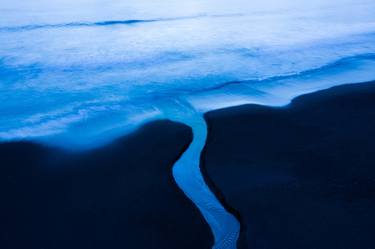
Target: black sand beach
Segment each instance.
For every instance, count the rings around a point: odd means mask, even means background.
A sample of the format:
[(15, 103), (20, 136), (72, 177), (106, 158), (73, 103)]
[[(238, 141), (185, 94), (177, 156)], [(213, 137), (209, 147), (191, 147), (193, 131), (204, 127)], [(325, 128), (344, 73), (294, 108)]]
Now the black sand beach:
[(209, 228), (193, 203), (189, 201), (176, 185), (173, 179), (171, 168), (175, 161), (189, 144), (192, 138), (191, 130), (185, 126), (167, 121), (159, 121), (147, 125), (136, 132), (100, 149), (94, 151), (77, 154), (73, 154), (26, 142), (0, 144), (0, 156), (1, 160), (0, 175), (1, 202), (0, 209), (0, 249), (87, 249), (104, 248), (113, 249), (118, 248), (125, 249), (208, 248), (214, 243)]
[[(240, 219), (243, 226), (238, 248), (267, 249), (375, 249), (374, 229), (375, 218), (375, 82), (355, 85), (346, 85), (298, 97), (288, 107), (276, 108), (253, 105), (247, 105), (210, 112), (205, 115), (209, 129), (207, 143), (201, 159), (202, 170), (210, 186), (222, 200), (225, 206)], [(27, 142), (0, 143), (0, 175), (1, 202), (0, 211), (0, 248), (12, 249), (35, 248), (57, 249), (136, 248), (158, 249), (181, 248), (210, 248), (214, 241), (208, 226), (193, 203), (189, 201), (176, 185), (172, 176), (172, 166), (192, 140), (191, 130), (186, 126), (167, 121), (157, 121), (144, 126), (134, 133), (94, 151), (78, 153), (71, 153)]]
[(298, 97), (288, 107), (274, 108), (255, 105), (247, 105), (210, 112), (205, 115), (209, 128), (207, 145), (202, 155), (202, 165), (207, 180), (214, 183), (217, 193), (222, 195), (226, 204), (235, 210), (243, 225), (239, 248), (266, 249), (374, 249), (375, 245), (374, 229), (375, 225), (375, 82), (341, 86)]

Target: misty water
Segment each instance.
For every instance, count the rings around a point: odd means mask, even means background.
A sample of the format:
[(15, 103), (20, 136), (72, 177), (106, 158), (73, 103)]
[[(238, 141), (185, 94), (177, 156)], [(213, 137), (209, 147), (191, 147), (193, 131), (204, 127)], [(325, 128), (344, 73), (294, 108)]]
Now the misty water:
[(141, 0), (115, 1), (93, 0), (34, 0), (24, 1), (0, 0), (0, 141), (31, 140), (72, 149), (88, 149), (100, 146), (132, 131), (144, 123), (156, 119), (169, 119), (187, 124), (193, 128), (194, 140), (190, 148), (175, 165), (174, 174), (177, 181), (187, 195), (199, 208), (213, 230), (217, 248), (234, 248), (239, 226), (237, 221), (227, 213), (205, 185), (199, 170), (199, 156), (207, 133), (202, 114), (207, 111), (225, 107), (250, 103), (278, 106), (287, 104), (294, 96), (342, 84), (375, 80), (375, 2), (371, 0), (296, 1), (256, 0), (252, 1), (232, 0), (145, 1)]

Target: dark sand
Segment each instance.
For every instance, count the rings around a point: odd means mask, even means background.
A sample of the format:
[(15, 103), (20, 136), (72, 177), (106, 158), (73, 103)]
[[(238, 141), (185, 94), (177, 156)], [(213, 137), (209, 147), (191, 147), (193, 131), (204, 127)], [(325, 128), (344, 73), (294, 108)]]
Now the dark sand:
[(341, 86), (296, 98), (289, 107), (275, 108), (253, 105), (248, 105), (215, 111), (206, 114), (209, 128), (208, 139), (202, 160), (206, 175), (220, 191), (226, 204), (235, 210), (243, 225), (239, 248), (266, 249), (375, 249), (375, 82)]
[(172, 176), (172, 166), (191, 141), (192, 137), (191, 130), (186, 126), (166, 121), (159, 121), (147, 125), (133, 134), (119, 140), (110, 145), (94, 151), (77, 154), (72, 154), (35, 144), (24, 142), (0, 144), (0, 199), (0, 249), (7, 249), (132, 249), (180, 249), (209, 248), (214, 242), (209, 228), (193, 203), (189, 201), (175, 183)]

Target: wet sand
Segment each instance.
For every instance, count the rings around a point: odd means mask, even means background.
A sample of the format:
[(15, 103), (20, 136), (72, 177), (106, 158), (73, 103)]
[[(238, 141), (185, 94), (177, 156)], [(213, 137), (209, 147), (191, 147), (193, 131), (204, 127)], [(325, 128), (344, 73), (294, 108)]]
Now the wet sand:
[(61, 249), (74, 248), (80, 249), (97, 248), (120, 249), (201, 248), (210, 248), (213, 243), (213, 238), (208, 226), (194, 204), (188, 200), (176, 184), (172, 175), (172, 166), (191, 142), (192, 135), (189, 127), (167, 121), (159, 121), (145, 125), (134, 133), (99, 149), (92, 151), (77, 153), (72, 153), (27, 142), (16, 142), (0, 144), (1, 165), (0, 170), (0, 191), (1, 196), (0, 215), (0, 248), (8, 249), (29, 248)]
[(243, 225), (238, 248), (265, 249), (352, 249), (356, 248), (369, 249), (375, 248), (374, 226), (375, 220), (375, 82), (341, 86), (298, 97), (289, 106), (276, 108), (254, 105), (246, 105), (209, 112), (205, 115), (208, 125), (208, 139), (200, 162), (207, 181), (229, 210), (236, 214)]

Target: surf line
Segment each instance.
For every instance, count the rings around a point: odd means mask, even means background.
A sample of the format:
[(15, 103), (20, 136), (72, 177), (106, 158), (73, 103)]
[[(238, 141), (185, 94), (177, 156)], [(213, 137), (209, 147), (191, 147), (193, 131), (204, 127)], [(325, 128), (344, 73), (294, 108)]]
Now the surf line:
[(193, 132), (193, 139), (190, 145), (187, 149), (175, 163), (173, 167), (173, 175), (177, 184), (185, 194), (197, 207), (209, 225), (214, 236), (214, 242), (213, 249), (236, 249), (240, 230), (240, 224), (234, 216), (226, 210), (217, 198), (211, 191), (205, 182), (200, 167), (200, 159), (201, 153), (205, 145), (207, 136), (207, 126), (202, 113), (197, 112), (190, 104), (182, 100), (174, 100), (172, 105), (168, 105), (167, 118), (173, 121), (183, 123), (191, 127)]

